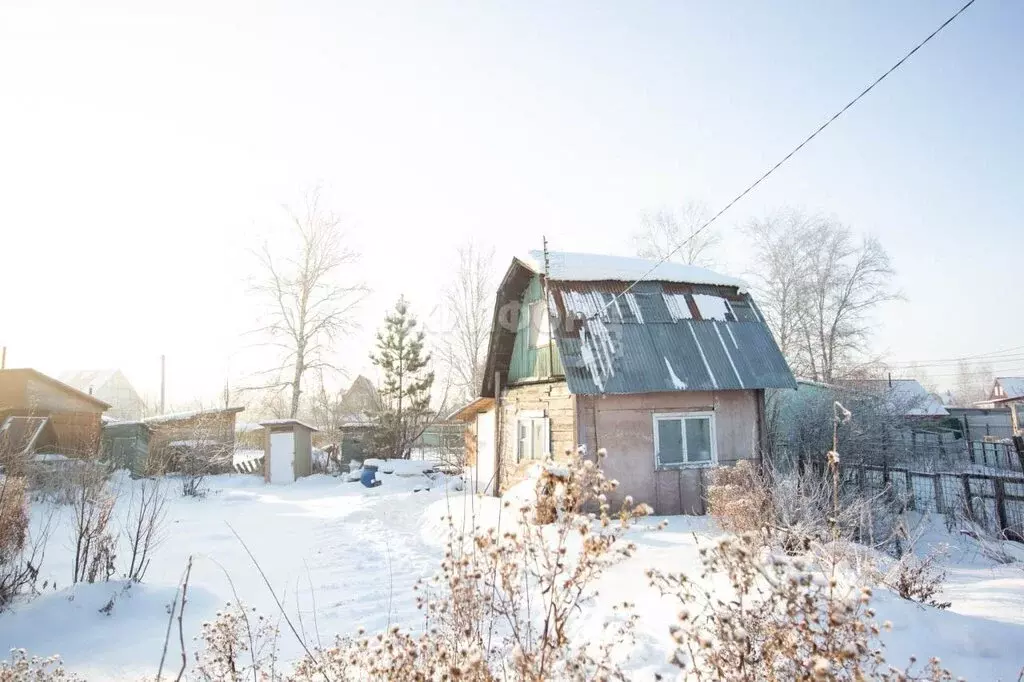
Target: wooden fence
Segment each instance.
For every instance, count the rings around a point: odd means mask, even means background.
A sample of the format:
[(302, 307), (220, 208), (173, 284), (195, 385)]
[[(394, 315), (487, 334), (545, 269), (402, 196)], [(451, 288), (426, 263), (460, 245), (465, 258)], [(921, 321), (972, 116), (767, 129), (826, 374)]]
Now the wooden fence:
[(1024, 477), (968, 473), (924, 472), (907, 468), (862, 463), (844, 467), (843, 477), (846, 484), (854, 484), (865, 490), (891, 490), (905, 500), (908, 509), (924, 512), (951, 514), (961, 513), (985, 528), (1017, 541), (1024, 542)]

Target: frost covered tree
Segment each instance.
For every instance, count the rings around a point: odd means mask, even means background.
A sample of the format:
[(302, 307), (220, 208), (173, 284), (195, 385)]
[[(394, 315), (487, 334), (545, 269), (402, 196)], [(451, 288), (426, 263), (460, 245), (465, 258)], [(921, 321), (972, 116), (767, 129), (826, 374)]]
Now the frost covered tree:
[(663, 258), (686, 264), (707, 267), (713, 264), (713, 252), (720, 240), (720, 235), (710, 228), (698, 233), (699, 229), (706, 224), (710, 216), (706, 206), (698, 202), (691, 201), (686, 203), (677, 211), (664, 209), (642, 214), (640, 227), (633, 233), (632, 239), (636, 255), (640, 257), (659, 260)]
[(409, 459), (413, 444), (433, 418), (430, 406), (431, 391), (435, 374), (430, 370), (431, 356), (424, 348), (426, 334), (417, 328), (418, 322), (403, 297), (399, 299), (393, 312), (386, 317), (384, 327), (377, 333), (376, 352), (371, 355), (371, 360), (383, 373), (383, 383), (380, 390), (381, 407), (377, 415), (375, 444), (379, 454), (386, 457)]
[(755, 247), (754, 278), (760, 292), (759, 305), (783, 352), (795, 372), (825, 382), (855, 374), (866, 361), (871, 314), (882, 304), (899, 298), (891, 285), (894, 271), (887, 253), (876, 238), (868, 236), (857, 241), (849, 227), (827, 218), (809, 216), (790, 210), (750, 223), (747, 228)]
[(953, 393), (958, 405), (969, 406), (988, 398), (994, 384), (994, 375), (991, 364), (986, 362), (980, 362), (973, 364), (966, 360), (962, 360), (957, 363), (955, 382)]
[(253, 289), (266, 303), (265, 324), (256, 331), (269, 337), (268, 344), (280, 350), (278, 365), (264, 373), (274, 378), (266, 388), (290, 389), (288, 417), (298, 417), (305, 375), (312, 370), (335, 369), (330, 361), (332, 347), (337, 340), (355, 327), (354, 311), (367, 293), (367, 288), (346, 277), (347, 267), (358, 260), (358, 253), (347, 246), (340, 220), (336, 215), (321, 208), (318, 189), (306, 195), (304, 210), (300, 215), (287, 208), (292, 228), (293, 249), (282, 253), (265, 243), (257, 253), (261, 274)]
[(438, 346), (455, 392), (459, 398), (469, 399), (476, 396), (481, 389), (488, 342), (490, 337), (494, 299), (493, 248), (485, 250), (471, 242), (458, 249), (459, 265), (452, 281), (444, 293), (444, 304), (447, 322), (447, 328)]

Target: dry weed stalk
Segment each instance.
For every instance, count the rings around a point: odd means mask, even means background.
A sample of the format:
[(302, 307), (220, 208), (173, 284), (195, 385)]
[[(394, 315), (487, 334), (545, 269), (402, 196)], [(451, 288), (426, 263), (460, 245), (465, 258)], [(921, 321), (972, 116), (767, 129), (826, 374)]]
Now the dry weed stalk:
[(46, 658), (34, 657), (30, 658), (24, 649), (12, 649), (10, 653), (10, 660), (0, 661), (0, 682), (52, 682), (56, 681), (69, 682), (79, 682), (83, 679), (65, 671), (59, 657), (54, 656)]

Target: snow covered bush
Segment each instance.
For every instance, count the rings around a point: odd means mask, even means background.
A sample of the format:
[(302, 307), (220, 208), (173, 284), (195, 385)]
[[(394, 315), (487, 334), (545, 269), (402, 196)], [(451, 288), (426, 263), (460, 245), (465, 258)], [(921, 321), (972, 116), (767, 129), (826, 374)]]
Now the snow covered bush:
[(71, 542), (74, 551), (72, 583), (106, 581), (113, 575), (116, 555), (116, 539), (109, 528), (116, 500), (115, 496), (108, 484), (105, 472), (95, 467), (75, 467), (70, 505), (72, 509)]
[(167, 500), (166, 483), (160, 479), (141, 479), (132, 484), (128, 505), (128, 510), (122, 535), (128, 546), (129, 563), (125, 576), (132, 581), (141, 582), (149, 566), (153, 552), (163, 539)]
[(15, 597), (33, 584), (38, 571), (38, 566), (32, 566), (32, 557), (26, 558), (24, 552), (28, 539), (29, 518), (24, 479), (3, 475), (0, 479), (0, 610), (6, 607)]
[(196, 653), (194, 673), (188, 678), (205, 682), (241, 682), (248, 679), (275, 680), (282, 679), (276, 669), (278, 628), (267, 618), (238, 603), (230, 603), (217, 613), (213, 621), (203, 622), (201, 633), (197, 638), (205, 645)]
[(889, 625), (877, 623), (871, 606), (871, 588), (842, 585), (834, 570), (828, 574), (801, 558), (763, 552), (762, 540), (753, 533), (720, 538), (714, 546), (700, 549), (704, 572), (699, 578), (681, 573), (647, 572), (653, 586), (681, 603), (676, 623), (669, 628), (676, 647), (669, 661), (689, 680), (739, 680), (750, 682), (785, 680), (811, 681), (818, 680), (953, 680), (937, 659), (932, 659), (923, 670), (913, 670), (914, 660), (903, 670), (887, 666), (881, 636)]
[(760, 531), (766, 522), (770, 522), (772, 515), (772, 500), (771, 491), (761, 475), (748, 460), (742, 460), (733, 466), (720, 468), (713, 471), (707, 495), (709, 513), (723, 530), (734, 533), (753, 531)]
[(43, 658), (35, 657), (30, 658), (24, 649), (11, 649), (9, 660), (0, 661), (0, 682), (51, 682), (56, 680), (72, 682), (82, 679), (65, 671), (58, 657)]
[(940, 609), (948, 609), (952, 602), (938, 600), (938, 596), (941, 592), (946, 579), (946, 573), (941, 562), (946, 554), (940, 549), (934, 548), (922, 557), (909, 550), (891, 566), (883, 581), (902, 598)]

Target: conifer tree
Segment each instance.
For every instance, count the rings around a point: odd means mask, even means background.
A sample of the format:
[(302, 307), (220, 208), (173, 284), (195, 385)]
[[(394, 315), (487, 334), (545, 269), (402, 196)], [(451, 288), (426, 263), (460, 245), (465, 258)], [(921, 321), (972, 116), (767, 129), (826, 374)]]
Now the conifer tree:
[(377, 333), (375, 353), (371, 354), (371, 360), (383, 372), (383, 384), (380, 392), (381, 402), (374, 437), (375, 448), (380, 456), (409, 459), (413, 444), (427, 426), (432, 415), (430, 408), (430, 394), (435, 374), (429, 370), (432, 355), (424, 350), (424, 332), (417, 328), (418, 323), (403, 296), (397, 303), (393, 312), (386, 317), (384, 327)]

